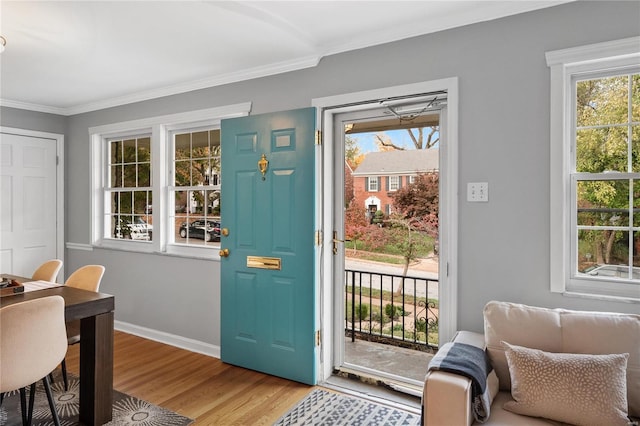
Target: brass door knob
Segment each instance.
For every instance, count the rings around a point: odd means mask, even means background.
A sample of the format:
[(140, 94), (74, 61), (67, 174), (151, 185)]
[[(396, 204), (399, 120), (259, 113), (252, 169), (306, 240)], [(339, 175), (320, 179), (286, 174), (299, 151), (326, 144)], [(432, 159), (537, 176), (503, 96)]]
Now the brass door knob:
[(221, 233), (223, 236), (227, 236), (229, 235), (229, 231), (228, 228), (222, 228)]
[(230, 252), (229, 253), (229, 249), (225, 248), (223, 250), (222, 248), (219, 252), (220, 257), (228, 257)]

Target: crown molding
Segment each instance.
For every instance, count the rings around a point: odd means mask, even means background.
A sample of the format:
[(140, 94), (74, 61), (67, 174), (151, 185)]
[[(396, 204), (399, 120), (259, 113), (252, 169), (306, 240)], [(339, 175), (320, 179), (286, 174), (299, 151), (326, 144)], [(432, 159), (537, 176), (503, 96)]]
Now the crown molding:
[(64, 108), (26, 103), (15, 101), (0, 99), (0, 106), (16, 108), (68, 116), (149, 100), (232, 83), (270, 76), (317, 66), (321, 59), (322, 55), (313, 55), (293, 60), (280, 62), (232, 73), (197, 80), (189, 82), (136, 93), (129, 95), (107, 99), (91, 103)]
[(66, 108), (62, 108), (58, 107), (35, 104), (24, 102), (5, 99), (0, 98), (0, 107), (4, 107), (20, 109), (52, 114), (61, 115), (66, 115)]

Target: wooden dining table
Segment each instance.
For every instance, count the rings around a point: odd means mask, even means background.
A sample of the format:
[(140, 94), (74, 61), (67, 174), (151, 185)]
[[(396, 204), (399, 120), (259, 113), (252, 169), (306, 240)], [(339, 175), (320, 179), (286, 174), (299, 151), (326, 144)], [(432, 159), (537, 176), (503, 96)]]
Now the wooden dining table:
[[(84, 290), (60, 285), (60, 286), (17, 293), (0, 297), (0, 307), (8, 306), (16, 303), (54, 295), (62, 296), (65, 303), (65, 322), (80, 320), (81, 325), (80, 334), (80, 375), (79, 418), (80, 422), (87, 425), (102, 425), (112, 420), (113, 391), (113, 363), (114, 317), (115, 299), (112, 295)], [(32, 281), (32, 279), (8, 274), (0, 274), (4, 278), (10, 278), (20, 283)]]

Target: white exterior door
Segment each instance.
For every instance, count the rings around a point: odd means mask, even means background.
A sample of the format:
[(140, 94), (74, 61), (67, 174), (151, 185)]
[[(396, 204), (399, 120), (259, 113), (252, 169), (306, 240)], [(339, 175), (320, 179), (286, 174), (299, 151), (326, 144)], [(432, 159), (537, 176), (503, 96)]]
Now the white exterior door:
[(58, 145), (56, 139), (7, 133), (3, 131), (0, 135), (0, 272), (29, 277), (39, 265), (46, 260), (63, 257), (58, 251), (58, 175), (57, 157)]

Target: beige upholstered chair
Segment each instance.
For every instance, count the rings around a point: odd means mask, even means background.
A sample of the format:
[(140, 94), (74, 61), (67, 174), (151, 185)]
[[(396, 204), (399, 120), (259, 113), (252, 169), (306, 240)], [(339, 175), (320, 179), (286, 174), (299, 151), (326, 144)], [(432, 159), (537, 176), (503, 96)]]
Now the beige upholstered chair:
[(67, 279), (65, 283), (66, 286), (72, 287), (95, 292), (99, 290), (100, 283), (105, 270), (104, 266), (100, 265), (87, 265), (82, 267), (81, 267), (72, 273)]
[[(65, 283), (66, 286), (77, 288), (89, 291), (98, 292), (99, 288), (105, 269), (103, 265), (86, 265), (73, 272), (67, 279)], [(66, 324), (68, 345), (76, 344), (80, 342), (80, 320), (76, 320)], [(68, 380), (66, 366), (66, 362), (63, 358), (61, 365), (65, 390), (68, 390)]]
[[(42, 380), (45, 388), (55, 425), (60, 425), (49, 383), (48, 376), (64, 358), (67, 350), (67, 343), (64, 313), (64, 299), (59, 296), (49, 296), (10, 305), (0, 309), (0, 393), (16, 390), (20, 390), (23, 424), (30, 424), (32, 415), (36, 381)], [(27, 416), (25, 387), (31, 385), (30, 399)]]
[(57, 276), (59, 272), (62, 267), (62, 261), (57, 259), (53, 259), (45, 262), (36, 269), (32, 276), (32, 280), (40, 280), (44, 281), (55, 282)]

